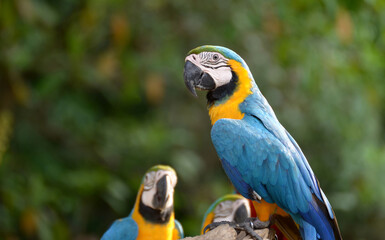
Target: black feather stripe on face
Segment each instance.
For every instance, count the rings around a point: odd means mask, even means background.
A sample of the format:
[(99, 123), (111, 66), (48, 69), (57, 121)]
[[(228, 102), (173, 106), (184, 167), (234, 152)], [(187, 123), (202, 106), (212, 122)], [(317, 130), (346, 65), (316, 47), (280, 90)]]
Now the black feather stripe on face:
[(213, 105), (216, 101), (225, 99), (233, 94), (237, 86), (238, 81), (238, 77), (236, 73), (233, 70), (232, 73), (232, 78), (230, 82), (213, 90), (208, 92), (206, 97), (207, 99), (208, 106), (209, 106)]
[(140, 198), (139, 205), (139, 212), (143, 217), (145, 220), (153, 223), (164, 224), (169, 222), (171, 214), (172, 214), (173, 210), (173, 206), (163, 210), (155, 209), (154, 209), (143, 204), (142, 200)]

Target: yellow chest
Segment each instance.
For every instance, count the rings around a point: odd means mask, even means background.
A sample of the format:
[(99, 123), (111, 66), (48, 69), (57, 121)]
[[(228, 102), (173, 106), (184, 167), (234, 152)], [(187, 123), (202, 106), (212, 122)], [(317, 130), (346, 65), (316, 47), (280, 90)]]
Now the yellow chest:
[(172, 240), (176, 239), (175, 222), (175, 216), (173, 211), (168, 222), (164, 224), (153, 224), (146, 221), (139, 212), (139, 204), (141, 194), (143, 190), (143, 184), (140, 188), (136, 201), (136, 203), (132, 214), (132, 218), (134, 219), (138, 226), (138, 233), (137, 240)]
[(212, 126), (218, 120), (224, 118), (237, 119), (241, 119), (245, 116), (244, 115), (239, 109), (239, 103), (236, 101), (231, 101), (233, 102), (228, 101), (228, 102), (221, 104), (217, 106), (213, 106), (209, 108), (209, 115), (211, 120)]
[(238, 119), (242, 119), (245, 115), (240, 111), (239, 106), (246, 98), (248, 95), (252, 94), (251, 87), (251, 80), (247, 71), (240, 63), (234, 60), (229, 60), (229, 63), (232, 68), (232, 70), (236, 73), (238, 77), (238, 81), (236, 89), (235, 88), (234, 93), (221, 103), (215, 104), (209, 107), (209, 115), (211, 120), (212, 126), (218, 120), (223, 118)]
[(170, 217), (170, 221), (168, 223), (164, 224), (152, 224), (145, 221), (142, 216), (141, 216), (136, 212), (134, 212), (132, 216), (132, 217), (136, 222), (138, 225), (138, 230), (139, 228), (137, 240), (172, 240), (174, 232), (173, 231), (175, 226), (174, 221), (174, 215), (173, 213)]

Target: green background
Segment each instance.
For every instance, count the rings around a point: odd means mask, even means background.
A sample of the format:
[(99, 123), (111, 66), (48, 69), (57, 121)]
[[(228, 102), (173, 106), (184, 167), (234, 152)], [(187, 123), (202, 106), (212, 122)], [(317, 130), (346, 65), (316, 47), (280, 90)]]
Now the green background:
[(169, 164), (180, 174), (175, 196), (176, 217), (181, 221), (188, 236), (198, 234), (203, 213), (214, 200), (232, 190), (213, 148), (210, 138), (210, 125), (203, 92), (196, 100), (186, 89), (183, 80), (184, 57), (189, 50), (203, 44), (223, 45), (239, 53), (248, 64), (257, 83), (281, 122), (299, 143), (336, 212), (344, 239), (383, 239), (385, 234), (385, 31), (385, 1), (368, 0), (274, 1), (251, 0), (247, 1), (115, 0), (0, 0), (0, 239), (98, 239), (114, 219), (128, 215), (131, 210), (142, 176), (148, 168), (158, 163)]

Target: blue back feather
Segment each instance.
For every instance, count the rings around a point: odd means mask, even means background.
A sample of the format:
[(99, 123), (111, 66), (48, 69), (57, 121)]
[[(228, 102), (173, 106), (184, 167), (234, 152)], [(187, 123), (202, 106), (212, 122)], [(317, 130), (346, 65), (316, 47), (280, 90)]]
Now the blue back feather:
[[(239, 192), (246, 198), (250, 198), (250, 188), (255, 191), (267, 202), (274, 202), (297, 219), (303, 235), (312, 237), (307, 239), (317, 239), (317, 235), (323, 239), (335, 239), (330, 220), (334, 218), (333, 212), (327, 199), (320, 188), (312, 170), (297, 143), (278, 121), (273, 111), (256, 86), (254, 85), (252, 94), (240, 105), (240, 111), (246, 114), (242, 120), (228, 119), (220, 119), (212, 126), (211, 137), (226, 173)], [(316, 204), (325, 204), (327, 211), (327, 216)], [(313, 195), (318, 200), (313, 199)]]

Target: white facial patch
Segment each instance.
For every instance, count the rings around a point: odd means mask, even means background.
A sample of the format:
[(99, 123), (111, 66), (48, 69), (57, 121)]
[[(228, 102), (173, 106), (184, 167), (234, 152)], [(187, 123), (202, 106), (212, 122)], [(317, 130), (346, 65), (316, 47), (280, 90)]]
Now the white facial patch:
[(156, 186), (159, 180), (164, 176), (166, 176), (167, 191), (166, 195), (166, 199), (167, 199), (164, 207), (165, 209), (171, 207), (173, 204), (173, 197), (174, 189), (176, 185), (177, 181), (177, 177), (175, 173), (172, 171), (162, 170), (155, 171), (153, 171), (146, 174), (143, 183), (144, 186), (141, 199), (144, 205), (155, 209), (152, 202), (154, 198), (157, 191), (157, 186)]
[(238, 208), (242, 205), (245, 205), (247, 211), (250, 217), (250, 208), (247, 199), (238, 199), (240, 200), (233, 201), (229, 200), (225, 201), (222, 202), (217, 205), (214, 211), (214, 218), (213, 222), (217, 222), (226, 221), (233, 222), (235, 217), (235, 213)]
[(198, 54), (191, 54), (186, 57), (185, 61), (190, 61), (198, 67), (204, 72), (209, 74), (213, 79), (215, 83), (216, 88), (224, 85), (230, 82), (232, 78), (232, 74), (230, 66), (228, 64), (229, 59), (225, 58), (222, 54), (215, 52), (203, 52)]

